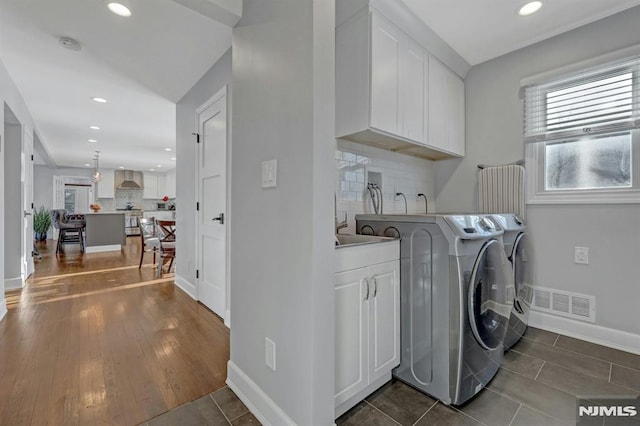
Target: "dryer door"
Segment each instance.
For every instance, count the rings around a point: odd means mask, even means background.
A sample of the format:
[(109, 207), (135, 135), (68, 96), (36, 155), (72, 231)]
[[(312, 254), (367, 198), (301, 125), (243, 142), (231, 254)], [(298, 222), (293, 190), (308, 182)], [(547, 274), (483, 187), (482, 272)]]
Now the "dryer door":
[(513, 279), (511, 275), (509, 262), (504, 251), (503, 245), (497, 240), (492, 239), (486, 242), (481, 249), (474, 265), (469, 284), (468, 299), (468, 312), (469, 322), (475, 338), (482, 347), (488, 350), (498, 349), (503, 343), (513, 301)]
[(531, 273), (529, 265), (529, 260), (527, 252), (528, 241), (526, 233), (520, 233), (516, 238), (513, 245), (512, 253), (510, 259), (512, 264), (516, 298), (514, 306), (519, 313), (523, 313), (523, 308), (520, 303), (525, 302), (528, 306), (531, 301), (531, 293), (526, 285), (530, 285), (529, 273)]

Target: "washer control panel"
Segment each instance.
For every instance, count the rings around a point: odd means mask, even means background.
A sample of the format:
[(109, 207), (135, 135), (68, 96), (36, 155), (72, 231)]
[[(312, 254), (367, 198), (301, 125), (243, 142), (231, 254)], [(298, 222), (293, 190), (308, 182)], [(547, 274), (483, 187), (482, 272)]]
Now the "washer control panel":
[(503, 232), (501, 228), (485, 216), (473, 215), (450, 215), (445, 217), (445, 219), (455, 233), (463, 239), (470, 239), (483, 238), (502, 235)]

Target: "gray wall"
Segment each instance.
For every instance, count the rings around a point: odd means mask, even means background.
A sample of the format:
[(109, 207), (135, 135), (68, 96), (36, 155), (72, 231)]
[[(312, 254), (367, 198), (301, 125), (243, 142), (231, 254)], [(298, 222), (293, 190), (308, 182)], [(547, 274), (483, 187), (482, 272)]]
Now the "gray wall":
[[(249, 379), (239, 384), (240, 390), (261, 410), (265, 401), (256, 389), (261, 390), (298, 425), (333, 425), (334, 320), (333, 315), (333, 206), (335, 138), (334, 106), (334, 2), (322, 0), (246, 0), (244, 4), (243, 18), (233, 31), (232, 187), (231, 200), (231, 350), (230, 373), (241, 371)], [(261, 189), (261, 162), (274, 159), (278, 161), (277, 188)], [(265, 337), (272, 339), (277, 347), (277, 371), (272, 371), (265, 366)], [(271, 416), (271, 424), (284, 424)]]
[[(22, 269), (22, 214), (23, 210), (22, 201), (21, 166), (22, 138), (22, 125), (4, 123), (4, 173), (5, 177), (4, 186), (4, 237), (2, 241), (4, 245), (5, 279), (15, 279), (21, 277)], [(8, 113), (5, 105), (5, 121)]]
[(195, 218), (196, 190), (196, 154), (197, 146), (192, 133), (197, 131), (197, 124), (196, 109), (208, 100), (220, 89), (225, 85), (231, 83), (231, 65), (232, 57), (230, 48), (176, 105), (176, 154), (177, 159), (176, 170), (176, 222), (181, 234), (189, 237), (177, 239), (177, 248), (176, 275), (195, 286), (196, 241)]
[[(466, 154), (464, 159), (438, 162), (436, 166), (436, 181), (437, 203), (439, 211), (475, 211), (477, 207), (477, 163), (502, 164), (523, 158), (522, 102), (519, 97), (520, 82), (522, 78), (584, 60), (639, 43), (640, 6), (623, 12), (512, 53), (473, 67), (466, 76)], [(640, 257), (640, 206), (635, 205), (529, 205), (527, 211), (536, 261), (534, 278), (537, 285), (596, 296), (596, 324), (603, 326), (640, 335), (637, 307), (640, 291), (635, 265)], [(590, 265), (578, 265), (573, 262), (573, 246), (585, 246), (590, 248)]]
[(33, 179), (34, 187), (34, 205), (36, 209), (39, 209), (41, 205), (48, 209), (53, 208), (53, 183), (54, 169), (47, 166), (34, 165), (33, 171), (34, 173)]

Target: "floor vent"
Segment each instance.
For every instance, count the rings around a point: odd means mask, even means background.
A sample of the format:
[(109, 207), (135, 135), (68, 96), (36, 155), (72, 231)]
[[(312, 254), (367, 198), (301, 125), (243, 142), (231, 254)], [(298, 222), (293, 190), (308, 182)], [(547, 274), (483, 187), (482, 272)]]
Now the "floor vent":
[(538, 311), (559, 315), (583, 321), (595, 322), (595, 296), (573, 293), (554, 289), (539, 287), (537, 286), (533, 288), (533, 298), (532, 309)]

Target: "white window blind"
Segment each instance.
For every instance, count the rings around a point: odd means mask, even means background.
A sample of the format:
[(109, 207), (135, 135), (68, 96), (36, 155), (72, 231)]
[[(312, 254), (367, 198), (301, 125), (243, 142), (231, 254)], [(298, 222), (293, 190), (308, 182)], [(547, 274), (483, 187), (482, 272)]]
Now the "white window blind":
[(635, 58), (577, 72), (549, 81), (525, 87), (524, 118), (524, 130), (525, 142), (551, 141), (632, 129), (640, 127), (640, 56)]

